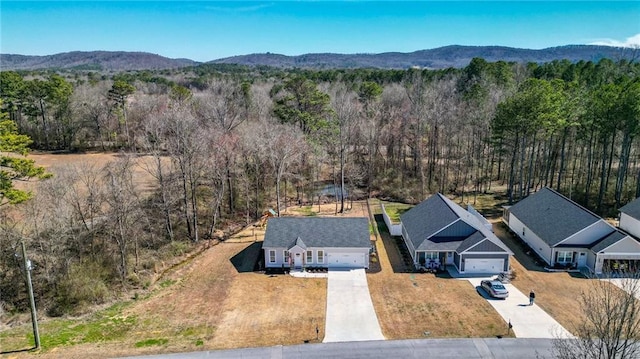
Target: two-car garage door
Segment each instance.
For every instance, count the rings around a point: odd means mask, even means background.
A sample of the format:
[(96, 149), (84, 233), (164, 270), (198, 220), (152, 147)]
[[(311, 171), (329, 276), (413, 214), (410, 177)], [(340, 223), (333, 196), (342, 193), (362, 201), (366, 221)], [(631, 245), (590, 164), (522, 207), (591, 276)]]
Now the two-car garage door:
[(357, 268), (361, 268), (365, 267), (365, 259), (363, 253), (328, 253), (327, 257), (328, 259), (328, 266), (330, 267)]
[(504, 271), (504, 259), (498, 259), (494, 258), (490, 259), (476, 258), (466, 258), (465, 261), (465, 265), (464, 269), (465, 273), (498, 273)]

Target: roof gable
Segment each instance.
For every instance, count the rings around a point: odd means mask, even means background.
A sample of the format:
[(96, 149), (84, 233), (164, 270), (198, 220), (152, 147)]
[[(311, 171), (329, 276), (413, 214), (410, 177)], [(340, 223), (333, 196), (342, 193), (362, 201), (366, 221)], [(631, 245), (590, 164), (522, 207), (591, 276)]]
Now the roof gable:
[(415, 248), (419, 248), (422, 242), (435, 234), (459, 219), (459, 217), (454, 210), (451, 209), (441, 194), (436, 193), (401, 215), (401, 222)]
[(466, 250), (466, 252), (480, 252), (501, 253), (507, 253), (507, 251), (496, 244), (487, 238), (485, 238), (477, 244)]
[(318, 247), (370, 247), (370, 238), (368, 222), (367, 218), (347, 218), (325, 217), (281, 217), (279, 218), (272, 218), (268, 220), (263, 246), (267, 248), (290, 248), (298, 244), (301, 248)]
[(482, 241), (487, 238), (479, 231), (476, 231), (462, 242), (456, 250), (457, 253), (461, 253), (476, 245)]
[(634, 238), (623, 232), (619, 230), (617, 230), (604, 237), (595, 243), (591, 248), (592, 251), (596, 253), (607, 251), (614, 251), (619, 250), (625, 252), (630, 249), (635, 252), (640, 252), (640, 243)]
[(401, 216), (401, 222), (416, 250), (425, 251), (455, 251), (460, 253), (486, 239), (493, 245), (487, 244), (488, 251), (502, 252), (511, 254), (511, 252), (474, 214), (467, 211), (442, 194), (436, 193)]
[(628, 203), (624, 206), (619, 209), (620, 212), (628, 215), (636, 219), (640, 220), (640, 197)]
[(513, 215), (550, 246), (554, 246), (569, 237), (603, 219), (588, 210), (548, 187), (544, 187), (537, 192), (530, 195), (509, 208), (509, 212)]

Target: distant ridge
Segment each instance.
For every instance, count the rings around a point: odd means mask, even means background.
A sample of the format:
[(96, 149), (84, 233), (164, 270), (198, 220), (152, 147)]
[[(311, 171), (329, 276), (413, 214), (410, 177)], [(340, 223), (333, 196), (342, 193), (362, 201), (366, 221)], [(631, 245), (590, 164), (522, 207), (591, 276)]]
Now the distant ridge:
[[(495, 46), (467, 46), (453, 45), (438, 48), (407, 53), (391, 52), (376, 54), (351, 54), (317, 53), (290, 56), (270, 53), (235, 56), (211, 61), (208, 64), (233, 64), (249, 66), (268, 66), (280, 68), (307, 68), (311, 69), (356, 68), (404, 69), (414, 67), (440, 69), (452, 67), (459, 68), (467, 66), (473, 57), (480, 57), (490, 62), (500, 61), (513, 62), (530, 62), (541, 63), (564, 59), (574, 62), (582, 60), (596, 62), (603, 58), (608, 58), (615, 61), (623, 59), (637, 59), (640, 55), (635, 49), (590, 45), (570, 45), (537, 50)], [(9, 54), (0, 54), (0, 70), (72, 69), (112, 71), (172, 69), (198, 65), (201, 63), (187, 59), (171, 59), (155, 54), (142, 52), (102, 51), (83, 52), (78, 51), (44, 56), (32, 56)]]
[(564, 59), (574, 62), (582, 60), (587, 61), (598, 61), (603, 58), (608, 58), (616, 61), (623, 58), (630, 59), (638, 55), (631, 49), (590, 45), (572, 45), (535, 50), (495, 46), (465, 46), (454, 45), (428, 50), (422, 50), (408, 53), (392, 52), (376, 54), (341, 54), (325, 53), (307, 54), (296, 56), (289, 56), (277, 54), (254, 54), (232, 57), (211, 61), (211, 63), (237, 64), (251, 66), (263, 65), (284, 68), (356, 68), (360, 67), (398, 69), (404, 69), (412, 67), (439, 69), (452, 67), (459, 68), (467, 66), (473, 57), (480, 57), (490, 62), (500, 61), (515, 62), (532, 62), (541, 63)]
[(171, 69), (197, 65), (198, 63), (192, 60), (186, 59), (171, 59), (155, 54), (140, 52), (108, 51), (95, 51), (87, 52), (76, 51), (52, 55), (40, 56), (32, 56), (12, 54), (0, 54), (0, 70), (24, 70), (47, 69), (78, 69), (111, 71)]

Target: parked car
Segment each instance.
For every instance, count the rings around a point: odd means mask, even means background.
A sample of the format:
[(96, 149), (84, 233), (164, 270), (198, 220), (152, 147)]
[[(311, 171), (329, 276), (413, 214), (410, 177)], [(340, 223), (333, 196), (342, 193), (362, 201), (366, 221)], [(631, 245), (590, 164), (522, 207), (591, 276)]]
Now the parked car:
[(496, 298), (501, 298), (503, 299), (508, 297), (509, 295), (508, 291), (505, 287), (500, 281), (494, 280), (481, 280), (481, 286), (491, 297)]

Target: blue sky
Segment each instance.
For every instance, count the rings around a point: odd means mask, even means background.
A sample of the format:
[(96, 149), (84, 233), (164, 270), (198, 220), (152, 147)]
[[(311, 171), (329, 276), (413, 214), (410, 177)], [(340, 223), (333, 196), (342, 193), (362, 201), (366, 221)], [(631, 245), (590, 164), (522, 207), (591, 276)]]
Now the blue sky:
[(270, 52), (291, 55), (322, 52), (351, 53), (408, 52), (450, 45), (495, 45), (536, 49), (572, 44), (640, 45), (640, 1), (549, 1), (395, 1), (282, 1), (258, 2), (234, 1), (217, 2), (201, 1), (101, 1), (1, 1), (0, 6), (0, 52), (29, 55), (48, 55), (62, 52), (102, 50), (143, 51), (174, 58), (189, 58), (200, 62), (236, 55)]

